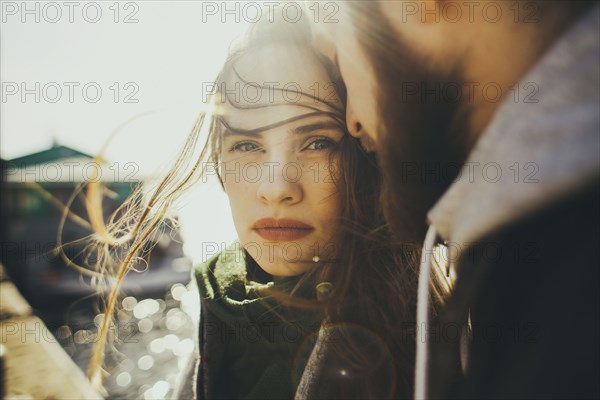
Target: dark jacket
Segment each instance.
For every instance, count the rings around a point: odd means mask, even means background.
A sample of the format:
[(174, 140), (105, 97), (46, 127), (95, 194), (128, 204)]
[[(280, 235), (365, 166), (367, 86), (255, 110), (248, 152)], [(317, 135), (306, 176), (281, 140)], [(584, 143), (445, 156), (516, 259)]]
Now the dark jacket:
[[(429, 268), (427, 257), (436, 241), (444, 241), (461, 255), (451, 260), (457, 276), (455, 290), (435, 322), (428, 315), (426, 284), (419, 294), (419, 324), (435, 332), (417, 343), (416, 397), (425, 398), (599, 398), (599, 261), (600, 92), (600, 7), (596, 5), (563, 35), (518, 85), (535, 89), (535, 95), (526, 101), (507, 98), (476, 145), (462, 174), (429, 214), (431, 225), (425, 249), (424, 272)], [(454, 332), (456, 326), (470, 326), (472, 330), (470, 345), (466, 346)], [(449, 374), (459, 362), (461, 352), (464, 374)]]

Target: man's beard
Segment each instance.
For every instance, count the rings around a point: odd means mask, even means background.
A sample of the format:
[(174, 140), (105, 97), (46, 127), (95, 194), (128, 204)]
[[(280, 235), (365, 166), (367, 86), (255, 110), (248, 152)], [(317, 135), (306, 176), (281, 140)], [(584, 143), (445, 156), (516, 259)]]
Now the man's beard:
[[(426, 214), (456, 178), (465, 159), (470, 145), (468, 96), (465, 96), (465, 82), (458, 67), (441, 71), (430, 67), (431, 63), (419, 56), (397, 38), (393, 28), (382, 14), (374, 15), (372, 6), (369, 19), (354, 20), (363, 50), (369, 58), (378, 84), (377, 98), (379, 115), (379, 123), (377, 151), (384, 179), (382, 201), (386, 218), (397, 239), (404, 244), (421, 244), (427, 228)], [(458, 96), (457, 87), (463, 91), (462, 96)]]

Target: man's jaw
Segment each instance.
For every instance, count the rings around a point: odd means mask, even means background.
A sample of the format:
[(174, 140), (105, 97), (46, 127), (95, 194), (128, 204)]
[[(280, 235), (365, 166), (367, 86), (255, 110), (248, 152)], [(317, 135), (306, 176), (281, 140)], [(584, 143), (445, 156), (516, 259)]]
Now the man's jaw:
[(364, 150), (369, 153), (374, 152), (376, 152), (376, 144), (374, 140), (372, 139), (370, 135), (365, 132), (365, 133), (361, 135), (360, 140), (361, 145)]

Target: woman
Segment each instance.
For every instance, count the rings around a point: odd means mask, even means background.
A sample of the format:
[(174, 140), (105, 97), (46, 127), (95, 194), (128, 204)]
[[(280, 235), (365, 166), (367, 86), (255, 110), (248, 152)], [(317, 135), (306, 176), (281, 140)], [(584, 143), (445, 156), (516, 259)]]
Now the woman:
[[(207, 144), (199, 155), (194, 153), (206, 116), (202, 114), (173, 168), (144, 205), (136, 195), (123, 209), (126, 214), (106, 231), (128, 233), (110, 239), (117, 244), (127, 243), (126, 255), (117, 272), (118, 283), (158, 226), (175, 199), (192, 186), (209, 166), (215, 165), (229, 199), (240, 242), (194, 270), (201, 297), (200, 352), (196, 369), (191, 370), (181, 397), (188, 398), (192, 387), (197, 398), (288, 398), (292, 397), (347, 398), (373, 398), (410, 397), (412, 388), (417, 251), (394, 245), (379, 208), (380, 178), (374, 156), (366, 153), (344, 127), (345, 89), (335, 69), (312, 50), (307, 26), (301, 22), (293, 23), (262, 21), (252, 28), (245, 40), (232, 51), (216, 83)], [(95, 379), (102, 363), (105, 335), (100, 333), (88, 373)], [(101, 332), (107, 332), (116, 301), (116, 289), (109, 299)], [(104, 252), (99, 252), (99, 260), (106, 260)]]
[[(286, 37), (276, 39), (268, 33), (278, 32), (268, 25), (257, 25), (240, 50), (232, 52), (217, 82), (214, 103), (216, 115), (212, 143), (220, 177), (230, 202), (239, 241), (226, 251), (195, 270), (201, 298), (200, 361), (198, 369), (198, 398), (292, 398), (306, 359), (301, 353), (303, 343), (309, 351), (311, 334), (318, 328), (322, 319), (319, 310), (284, 306), (275, 296), (289, 295), (289, 303), (316, 301), (314, 285), (317, 278), (305, 273), (334, 261), (339, 250), (342, 197), (336, 183), (339, 166), (339, 149), (344, 136), (342, 104), (327, 71), (308, 47), (299, 42), (298, 32), (290, 33), (291, 25), (286, 30)], [(310, 89), (331, 90), (326, 98), (309, 94)], [(293, 376), (294, 363), (299, 364), (297, 376)], [(274, 82), (270, 88), (264, 82)]]

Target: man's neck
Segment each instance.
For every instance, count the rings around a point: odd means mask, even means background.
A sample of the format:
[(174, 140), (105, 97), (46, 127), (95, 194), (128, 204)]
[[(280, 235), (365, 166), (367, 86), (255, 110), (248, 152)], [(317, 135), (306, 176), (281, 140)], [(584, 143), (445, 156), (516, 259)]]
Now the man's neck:
[[(521, 87), (524, 83), (520, 82), (527, 73), (543, 56), (546, 52), (579, 16), (582, 10), (572, 10), (570, 13), (560, 9), (545, 10), (544, 20), (537, 24), (520, 24), (517, 28), (506, 26), (493, 34), (497, 37), (486, 40), (478, 40), (472, 50), (466, 73), (469, 82), (474, 82), (478, 86), (474, 93), (470, 122), (471, 134), (471, 146), (475, 143), (488, 126), (502, 102), (507, 98), (517, 102), (523, 102), (535, 87)], [(494, 46), (489, 45), (494, 42)]]

